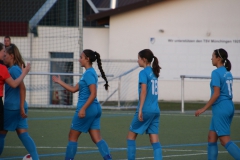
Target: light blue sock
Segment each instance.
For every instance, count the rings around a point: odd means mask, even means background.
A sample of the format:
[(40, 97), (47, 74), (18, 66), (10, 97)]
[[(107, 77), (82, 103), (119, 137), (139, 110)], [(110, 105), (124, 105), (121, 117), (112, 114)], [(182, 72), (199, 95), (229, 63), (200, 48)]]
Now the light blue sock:
[(134, 140), (129, 140), (128, 138), (127, 143), (127, 154), (128, 160), (135, 160), (136, 150), (136, 141)]
[(112, 158), (110, 154), (109, 148), (106, 142), (102, 139), (103, 140), (101, 140), (97, 143), (96, 144), (98, 148), (100, 153), (104, 159), (105, 160), (112, 160)]
[(218, 154), (218, 147), (217, 142), (208, 142), (208, 160), (217, 160)]
[(31, 137), (29, 136), (28, 132), (24, 132), (24, 133), (18, 135), (19, 139), (21, 140), (23, 145), (24, 145), (26, 149), (29, 153), (31, 156), (33, 160), (39, 160), (38, 154), (36, 148), (35, 144)]
[(231, 141), (229, 141), (225, 146), (226, 149), (232, 157), (236, 160), (240, 160), (240, 150), (238, 146), (236, 144)]
[(152, 145), (154, 152), (154, 160), (162, 160), (162, 148), (160, 142), (155, 142), (157, 143), (152, 143)]
[(77, 142), (73, 142), (69, 141), (67, 147), (65, 156), (65, 160), (73, 160), (76, 154), (77, 150), (78, 143)]
[(0, 156), (2, 154), (4, 147), (4, 145), (6, 134), (0, 134)]

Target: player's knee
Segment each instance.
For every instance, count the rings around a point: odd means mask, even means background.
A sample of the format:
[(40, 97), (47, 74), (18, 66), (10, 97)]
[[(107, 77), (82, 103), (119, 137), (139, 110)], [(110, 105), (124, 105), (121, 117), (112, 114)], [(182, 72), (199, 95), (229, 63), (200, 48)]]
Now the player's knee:
[(228, 137), (221, 137), (220, 139), (219, 137), (221, 145), (224, 146), (230, 141), (230, 138)]
[(79, 137), (77, 137), (73, 134), (70, 132), (68, 137), (69, 141), (73, 142), (77, 142), (78, 138)]
[(149, 135), (150, 143), (155, 143), (159, 142), (159, 139), (157, 134), (151, 134)]
[(222, 141), (220, 141), (220, 142), (223, 147), (227, 144)]
[(217, 142), (217, 140), (218, 138), (214, 136), (208, 135), (208, 142)]
[(102, 140), (102, 138), (100, 137), (91, 137), (92, 140), (95, 144)]

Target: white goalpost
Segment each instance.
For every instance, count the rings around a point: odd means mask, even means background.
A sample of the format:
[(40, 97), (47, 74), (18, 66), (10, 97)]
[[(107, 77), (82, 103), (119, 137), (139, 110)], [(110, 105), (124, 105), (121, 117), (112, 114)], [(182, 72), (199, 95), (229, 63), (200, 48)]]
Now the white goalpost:
[[(52, 76), (56, 75), (60, 75), (62, 80), (66, 83), (73, 86), (78, 83), (83, 73), (78, 72), (80, 67), (79, 64), (78, 59), (64, 58), (51, 58), (47, 59), (26, 58), (27, 61), (31, 62), (31, 70), (24, 80), (26, 86), (27, 94), (26, 99), (30, 107), (35, 108), (75, 108), (77, 104), (78, 98), (78, 93), (73, 94), (68, 91), (59, 85), (52, 81)], [(133, 106), (132, 102), (136, 102), (138, 98), (136, 91), (138, 80), (137, 78), (140, 67), (136, 64), (136, 60), (109, 60), (102, 59), (102, 67), (108, 80), (109, 88), (107, 92), (104, 87), (105, 81), (101, 78), (101, 74), (99, 70), (96, 62), (93, 63), (93, 67), (96, 71), (99, 77), (98, 90), (97, 97), (101, 104), (103, 108), (108, 109), (114, 109), (122, 107), (128, 108)]]
[[(211, 79), (211, 77), (209, 76), (202, 76), (188, 75), (180, 75), (181, 81), (181, 111), (183, 114), (185, 110), (184, 109), (184, 80), (185, 78), (194, 79)], [(235, 77), (232, 79), (239, 80), (240, 80), (240, 77)]]

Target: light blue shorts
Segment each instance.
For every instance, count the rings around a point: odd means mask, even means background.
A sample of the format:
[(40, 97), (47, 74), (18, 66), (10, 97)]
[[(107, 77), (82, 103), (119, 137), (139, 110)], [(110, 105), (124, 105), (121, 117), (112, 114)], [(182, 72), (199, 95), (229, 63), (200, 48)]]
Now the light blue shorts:
[(129, 129), (130, 131), (135, 133), (142, 134), (145, 132), (147, 134), (157, 134), (159, 133), (160, 113), (143, 113), (143, 121), (139, 121), (138, 118), (138, 112), (136, 112), (134, 116), (131, 124)]
[(101, 107), (99, 103), (92, 103), (86, 110), (86, 114), (84, 118), (79, 118), (78, 115), (78, 110), (76, 111), (72, 120), (72, 122), (71, 129), (74, 130), (81, 132), (87, 133), (90, 130), (100, 130), (100, 120), (101, 114), (102, 112)]
[[(27, 118), (22, 118), (20, 114), (20, 110), (12, 110), (4, 109), (4, 130), (13, 131), (15, 131), (17, 129), (28, 129)], [(28, 109), (26, 108), (25, 107), (25, 111), (26, 115), (28, 113)]]
[(212, 131), (216, 132), (218, 136), (225, 136), (230, 135), (230, 128), (231, 124), (234, 114), (234, 106), (232, 101), (230, 100), (224, 100), (220, 102), (213, 106), (212, 107), (212, 114), (213, 114), (209, 130)]

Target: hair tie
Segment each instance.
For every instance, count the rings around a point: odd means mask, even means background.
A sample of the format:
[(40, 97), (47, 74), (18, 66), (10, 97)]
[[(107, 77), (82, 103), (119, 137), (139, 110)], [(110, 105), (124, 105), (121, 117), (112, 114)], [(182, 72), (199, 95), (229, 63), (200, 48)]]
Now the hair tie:
[(97, 52), (95, 50), (94, 53), (95, 57), (97, 57)]
[(219, 48), (217, 51), (218, 51), (218, 54), (221, 59), (223, 59), (219, 52)]

